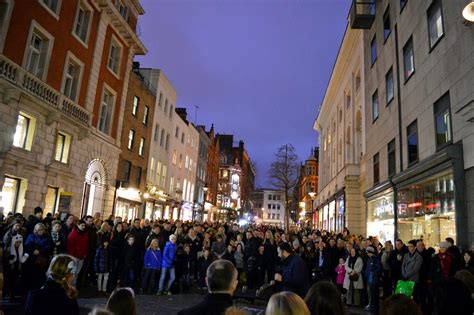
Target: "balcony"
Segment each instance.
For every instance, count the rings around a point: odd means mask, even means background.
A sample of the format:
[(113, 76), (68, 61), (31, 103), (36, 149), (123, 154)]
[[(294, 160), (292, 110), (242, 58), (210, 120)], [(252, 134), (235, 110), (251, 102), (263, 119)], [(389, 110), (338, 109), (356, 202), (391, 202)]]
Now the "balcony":
[(356, 29), (370, 29), (375, 19), (375, 6), (376, 8), (375, 0), (353, 0), (350, 11), (350, 22), (351, 28)]
[(45, 83), (40, 79), (30, 73), (3, 55), (0, 55), (0, 77), (6, 80), (21, 90), (44, 102), (51, 107), (57, 110), (66, 116), (74, 120), (87, 127), (90, 127), (91, 119), (91, 114), (86, 110), (63, 95)]

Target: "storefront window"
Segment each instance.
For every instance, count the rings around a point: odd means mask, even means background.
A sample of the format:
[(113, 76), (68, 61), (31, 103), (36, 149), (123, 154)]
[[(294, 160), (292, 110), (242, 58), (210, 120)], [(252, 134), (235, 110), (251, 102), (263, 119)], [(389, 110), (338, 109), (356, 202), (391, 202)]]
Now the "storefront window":
[(367, 205), (368, 207), (367, 228), (367, 232), (369, 236), (377, 236), (382, 243), (387, 240), (391, 240), (394, 245), (394, 192), (389, 190), (382, 193), (378, 195), (373, 199), (369, 200)]
[(155, 221), (157, 219), (161, 219), (163, 214), (163, 206), (161, 205), (155, 205), (154, 212), (154, 217)]
[(20, 185), (20, 180), (15, 178), (5, 177), (5, 181), (2, 190), (1, 198), (0, 200), (2, 205), (4, 209), (4, 214), (11, 212), (15, 213), (17, 209), (17, 205)]
[(146, 202), (145, 215), (145, 219), (149, 219), (150, 220), (152, 219), (153, 211), (153, 202)]
[(325, 205), (323, 209), (322, 225), (322, 229), (327, 230), (328, 228), (328, 215), (329, 205)]
[(449, 236), (456, 240), (455, 211), (455, 195), (452, 171), (450, 170), (443, 173), (403, 188), (398, 191), (398, 234), (400, 238), (407, 241), (413, 239), (424, 239), (427, 246), (435, 246), (442, 240)]
[(120, 199), (117, 202), (115, 212), (115, 216), (121, 217), (124, 222), (128, 222), (130, 220), (137, 218), (139, 208), (138, 204), (127, 201)]
[(344, 218), (345, 214), (345, 204), (344, 195), (342, 195), (337, 198), (337, 215), (336, 228), (336, 232), (342, 232), (345, 222)]
[(50, 213), (54, 214), (57, 210), (58, 192), (59, 189), (56, 187), (49, 187), (48, 185), (47, 193), (45, 199), (45, 207), (44, 209), (45, 213)]
[(330, 231), (333, 231), (335, 227), (336, 209), (336, 201), (334, 200), (329, 203), (329, 226), (326, 228)]

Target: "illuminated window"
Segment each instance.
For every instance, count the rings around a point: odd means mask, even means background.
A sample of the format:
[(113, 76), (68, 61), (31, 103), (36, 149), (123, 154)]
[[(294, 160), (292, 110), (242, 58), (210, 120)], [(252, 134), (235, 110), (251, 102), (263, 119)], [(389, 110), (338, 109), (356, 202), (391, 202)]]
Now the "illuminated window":
[(146, 125), (148, 120), (149, 108), (148, 106), (145, 106), (144, 111), (143, 119), (142, 121), (144, 125)]
[(132, 110), (132, 115), (136, 116), (138, 111), (139, 101), (139, 97), (135, 96), (134, 96)]
[(131, 129), (132, 130), (129, 130), (128, 140), (127, 149), (132, 150), (133, 146), (134, 139), (135, 133), (135, 131)]
[(145, 142), (145, 138), (142, 137), (140, 140), (139, 151), (140, 152), (138, 152), (140, 156), (143, 156), (144, 154), (144, 148)]
[(411, 76), (412, 76), (415, 71), (414, 58), (413, 41), (411, 37), (410, 38), (405, 45), (403, 49), (404, 74), (404, 78), (406, 82)]
[(435, 123), (436, 141), (436, 145), (438, 149), (443, 147), (448, 144), (452, 143), (451, 128), (450, 98), (449, 92), (442, 96), (439, 100), (434, 103), (434, 115)]
[(68, 161), (68, 157), (70, 148), (71, 140), (71, 136), (67, 134), (62, 132), (58, 132), (56, 147), (55, 160), (59, 162), (64, 163), (66, 164)]

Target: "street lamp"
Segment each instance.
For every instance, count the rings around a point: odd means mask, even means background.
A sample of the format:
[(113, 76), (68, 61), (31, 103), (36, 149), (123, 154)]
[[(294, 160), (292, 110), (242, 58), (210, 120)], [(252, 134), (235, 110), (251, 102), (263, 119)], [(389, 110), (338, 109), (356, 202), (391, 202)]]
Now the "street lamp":
[(313, 224), (313, 220), (314, 204), (314, 199), (316, 195), (316, 193), (314, 192), (309, 192), (308, 195), (310, 196), (311, 200), (311, 215), (310, 220), (312, 226)]
[(462, 14), (463, 16), (467, 21), (474, 22), (474, 1), (472, 1), (463, 9)]

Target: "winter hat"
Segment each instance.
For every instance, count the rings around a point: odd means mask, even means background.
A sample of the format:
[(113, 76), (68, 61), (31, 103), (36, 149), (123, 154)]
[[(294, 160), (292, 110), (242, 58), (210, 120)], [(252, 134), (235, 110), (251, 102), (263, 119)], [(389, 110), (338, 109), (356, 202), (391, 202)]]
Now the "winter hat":
[(442, 248), (448, 248), (449, 246), (448, 242), (444, 241), (442, 241), (439, 243), (439, 247)]
[(12, 243), (13, 244), (18, 241), (21, 241), (22, 243), (23, 239), (23, 238), (21, 234), (16, 234), (18, 235), (13, 236), (11, 241)]
[(299, 247), (300, 244), (298, 239), (295, 239), (292, 244), (294, 248), (295, 247)]
[(369, 254), (370, 253), (375, 254), (375, 248), (372, 246), (368, 246), (366, 250)]

